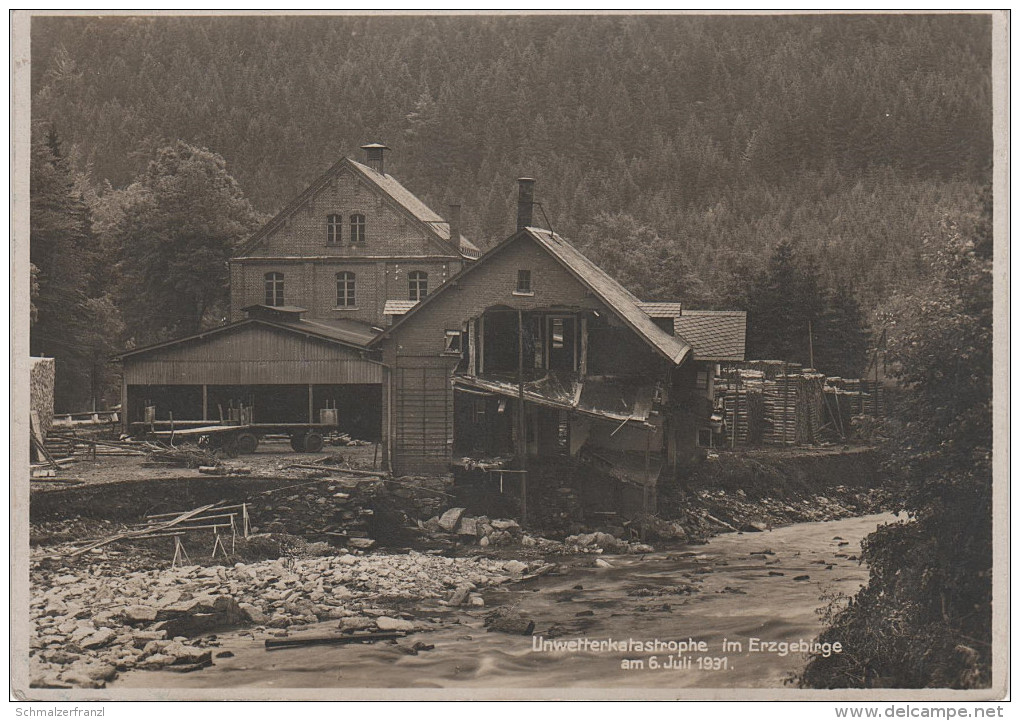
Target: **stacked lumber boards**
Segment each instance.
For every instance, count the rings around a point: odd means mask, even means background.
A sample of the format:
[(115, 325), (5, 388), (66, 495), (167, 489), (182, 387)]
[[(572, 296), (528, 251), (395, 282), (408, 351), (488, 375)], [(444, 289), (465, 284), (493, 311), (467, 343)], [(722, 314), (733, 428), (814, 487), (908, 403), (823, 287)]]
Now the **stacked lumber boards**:
[(816, 370), (780, 361), (750, 361), (726, 367), (715, 386), (722, 403), (727, 432), (727, 439), (731, 445), (757, 444), (788, 445), (816, 444), (821, 440), (826, 429), (843, 437), (853, 415), (881, 415), (886, 407), (880, 384), (862, 379), (829, 378)]

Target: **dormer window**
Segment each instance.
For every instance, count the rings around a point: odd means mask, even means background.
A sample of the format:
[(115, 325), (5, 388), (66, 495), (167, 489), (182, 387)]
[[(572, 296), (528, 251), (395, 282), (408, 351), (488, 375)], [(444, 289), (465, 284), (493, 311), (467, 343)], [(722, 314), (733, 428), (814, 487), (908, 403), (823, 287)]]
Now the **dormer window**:
[(364, 214), (352, 214), (350, 217), (350, 244), (361, 244), (365, 242), (366, 223)]
[(414, 301), (422, 301), (428, 294), (428, 276), (427, 272), (421, 271), (411, 271), (408, 276), (409, 292), (408, 299)]
[(265, 305), (277, 307), (285, 305), (284, 296), (284, 274), (277, 272), (265, 273)]

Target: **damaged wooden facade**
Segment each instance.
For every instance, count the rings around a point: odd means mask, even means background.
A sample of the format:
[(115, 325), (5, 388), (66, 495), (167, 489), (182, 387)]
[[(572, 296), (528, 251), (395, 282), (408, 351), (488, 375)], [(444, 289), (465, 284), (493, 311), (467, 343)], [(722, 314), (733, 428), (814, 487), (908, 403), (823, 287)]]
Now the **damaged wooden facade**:
[[(725, 358), (707, 354), (702, 359), (675, 327), (683, 312), (678, 303), (644, 304), (555, 232), (531, 226), (531, 181), (521, 179), (517, 232), (487, 253), (372, 342), (387, 369), (384, 429), (388, 457), (396, 473), (444, 472), (459, 458), (566, 455), (603, 467), (624, 480), (644, 485), (664, 472), (673, 472), (695, 460), (700, 432), (712, 428), (714, 409), (711, 385), (716, 363)], [(727, 354), (743, 357), (743, 325), (738, 334)], [(668, 307), (668, 315), (657, 313), (653, 305)]]

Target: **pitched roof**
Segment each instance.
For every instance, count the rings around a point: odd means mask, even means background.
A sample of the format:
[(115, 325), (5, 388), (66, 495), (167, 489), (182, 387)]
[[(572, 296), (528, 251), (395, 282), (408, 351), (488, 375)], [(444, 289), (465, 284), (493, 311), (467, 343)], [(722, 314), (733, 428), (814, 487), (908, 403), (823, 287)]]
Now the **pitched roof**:
[(547, 230), (530, 227), (525, 230), (544, 247), (548, 249), (569, 270), (594, 292), (607, 306), (613, 310), (636, 332), (675, 364), (680, 364), (693, 349), (683, 338), (673, 336), (660, 329), (640, 307), (640, 301), (617, 281), (573, 246), (556, 234)]
[[(421, 222), (429, 226), (443, 241), (450, 242), (450, 229), (448, 223), (440, 216), (427, 206), (416, 196), (399, 183), (393, 176), (382, 174), (367, 165), (351, 160), (350, 164), (355, 167)], [(477, 258), (480, 252), (477, 246), (472, 243), (461, 235), (457, 247), (460, 252), (473, 258)]]
[(678, 302), (658, 302), (640, 301), (638, 305), (646, 314), (653, 318), (674, 318), (680, 316), (682, 312), (682, 304)]
[(360, 346), (366, 346), (382, 331), (374, 330), (369, 324), (347, 319), (319, 320), (300, 319), (294, 322), (280, 322), (279, 325), (287, 325), (295, 330), (319, 335), (342, 342)]
[(693, 349), (684, 339), (675, 337), (660, 329), (639, 306), (640, 301), (619, 283), (569, 243), (551, 231), (527, 226), (482, 255), (477, 262), (470, 265), (441, 286), (373, 341), (374, 345), (413, 317), (418, 312), (457, 284), (452, 281), (483, 266), (487, 259), (491, 258), (520, 238), (528, 237), (544, 248), (610, 309), (646, 342), (676, 365), (682, 363)]
[(674, 320), (675, 332), (693, 346), (695, 356), (700, 360), (723, 361), (744, 361), (746, 336), (746, 311), (705, 311), (687, 310)]
[(419, 301), (407, 300), (386, 300), (384, 307), (384, 315), (401, 315), (411, 310)]
[(133, 356), (192, 341), (201, 341), (208, 337), (235, 330), (250, 325), (261, 325), (317, 338), (362, 351), (367, 350), (367, 345), (379, 333), (370, 327), (355, 321), (323, 322), (300, 320), (293, 321), (271, 320), (264, 318), (248, 318), (220, 326), (195, 334), (167, 341), (156, 343), (122, 352), (112, 357), (113, 360), (120, 360)]
[[(390, 175), (379, 173), (370, 167), (345, 157), (341, 159), (317, 178), (300, 194), (294, 198), (275, 216), (252, 236), (238, 251), (236, 257), (244, 257), (258, 246), (261, 241), (284, 224), (287, 218), (302, 207), (331, 181), (346, 166), (353, 169), (376, 186), (425, 226), (441, 241), (451, 246), (449, 225), (444, 219), (429, 208), (425, 204)], [(461, 235), (456, 246), (456, 252), (470, 259), (477, 258), (480, 253), (479, 248)]]

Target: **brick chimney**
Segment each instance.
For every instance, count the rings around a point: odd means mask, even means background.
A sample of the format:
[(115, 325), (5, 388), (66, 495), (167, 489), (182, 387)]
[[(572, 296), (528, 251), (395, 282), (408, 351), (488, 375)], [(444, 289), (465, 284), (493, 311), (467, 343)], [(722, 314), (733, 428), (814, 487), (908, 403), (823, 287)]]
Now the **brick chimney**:
[(518, 191), (517, 232), (526, 227), (533, 225), (534, 188), (535, 180), (531, 178), (518, 178), (519, 193)]
[(381, 175), (385, 175), (384, 168), (384, 152), (390, 149), (383, 144), (375, 143), (369, 143), (360, 147), (365, 151), (365, 164)]
[(461, 206), (458, 204), (450, 204), (448, 207), (448, 222), (451, 242), (454, 246), (459, 247), (461, 230)]

